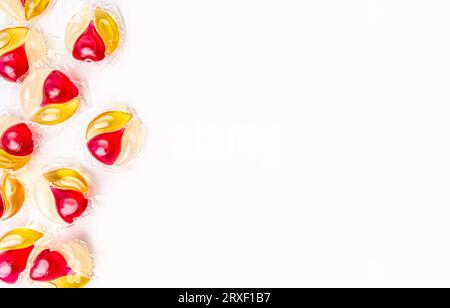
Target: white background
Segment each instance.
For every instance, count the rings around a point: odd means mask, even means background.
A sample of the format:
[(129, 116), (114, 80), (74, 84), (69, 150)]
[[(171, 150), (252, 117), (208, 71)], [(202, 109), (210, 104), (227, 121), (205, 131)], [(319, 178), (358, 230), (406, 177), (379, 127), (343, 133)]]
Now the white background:
[[(450, 144), (450, 1), (374, 0), (267, 1), (263, 0), (182, 0), (148, 1), (110, 0), (120, 7), (126, 26), (126, 42), (119, 56), (108, 66), (76, 65), (75, 70), (88, 84), (90, 106), (73, 122), (41, 141), (40, 154), (49, 161), (68, 158), (82, 163), (97, 176), (101, 200), (91, 215), (63, 233), (82, 238), (90, 244), (96, 261), (96, 276), (91, 287), (387, 287), (450, 286)], [(126, 102), (138, 111), (148, 130), (146, 148), (139, 159), (127, 168), (112, 173), (101, 170), (86, 157), (81, 143), (85, 125), (100, 109), (117, 102)], [(80, 0), (63, 0), (41, 19), (38, 25), (49, 37), (50, 47), (68, 60), (63, 44), (64, 27)], [(1, 108), (14, 113), (17, 108), (17, 88), (5, 82), (0, 83)], [(12, 24), (2, 14), (1, 25)]]

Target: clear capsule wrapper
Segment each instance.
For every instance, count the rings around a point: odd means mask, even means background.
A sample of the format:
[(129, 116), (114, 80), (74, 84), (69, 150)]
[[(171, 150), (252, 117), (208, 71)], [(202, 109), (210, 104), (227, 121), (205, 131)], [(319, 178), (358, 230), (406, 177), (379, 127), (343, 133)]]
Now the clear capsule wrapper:
[(0, 10), (2, 11), (10, 17), (16, 22), (21, 23), (31, 23), (39, 17), (47, 12), (56, 0), (2, 0), (0, 3)]
[(47, 42), (40, 31), (36, 27), (30, 26), (11, 26), (0, 29), (0, 78), (11, 83), (21, 83), (32, 70), (43, 63), (47, 60), (48, 51)]
[(14, 287), (27, 287), (32, 286), (37, 287), (60, 288), (81, 288), (87, 285), (93, 277), (93, 261), (87, 245), (83, 241), (47, 234), (42, 229), (27, 226), (8, 230), (5, 234), (0, 235), (0, 280), (7, 285)]
[[(64, 65), (57, 53), (48, 48), (49, 43), (35, 23), (42, 16), (50, 11), (58, 0), (0, 0), (0, 10), (9, 16), (13, 24), (0, 28), (0, 80), (18, 89), (15, 101), (20, 115), (5, 113), (0, 114), (0, 282), (12, 287), (81, 288), (89, 284), (93, 277), (93, 260), (87, 244), (78, 239), (63, 237), (57, 232), (68, 230), (89, 215), (98, 200), (97, 182), (93, 177), (94, 166), (88, 170), (71, 159), (59, 163), (45, 162), (35, 157), (46, 150), (41, 141), (44, 136), (53, 137), (48, 132), (65, 127), (78, 116), (90, 102), (86, 84), (75, 74), (75, 66), (85, 63), (110, 64), (119, 53), (125, 39), (125, 28), (119, 10), (115, 6), (93, 0), (83, 1), (73, 16), (65, 21), (65, 34), (61, 39), (70, 59), (72, 67)], [(100, 109), (82, 125), (76, 151), (82, 148), (86, 158), (98, 169), (117, 170), (135, 160), (143, 149), (146, 132), (145, 128), (137, 113), (127, 105), (121, 104)], [(58, 144), (57, 149), (67, 148)], [(70, 143), (74, 143), (71, 138), (66, 138)]]
[(46, 164), (46, 168), (42, 168), (34, 175), (32, 197), (33, 203), (35, 207), (44, 218), (54, 226), (59, 227), (68, 227), (72, 225), (89, 214), (93, 206), (95, 195), (95, 190), (92, 178), (86, 170), (79, 165), (65, 163), (52, 165)]
[(100, 112), (91, 120), (86, 129), (85, 140), (86, 152), (89, 159), (104, 168), (111, 169), (126, 165), (137, 158), (143, 147), (145, 136), (145, 129), (136, 112), (126, 105), (117, 105)]
[(51, 65), (44, 65), (31, 71), (21, 85), (19, 97), (21, 109), (25, 118), (45, 128), (56, 127), (60, 127), (62, 123), (66, 123), (73, 119), (76, 114), (82, 110), (83, 105), (85, 105), (86, 99), (85, 87), (81, 81), (76, 77), (70, 69), (61, 66)]
[(118, 8), (109, 4), (104, 4), (97, 2), (88, 1), (70, 20), (66, 26), (65, 39), (66, 49), (74, 60), (84, 62), (109, 63), (113, 57), (117, 54), (124, 40), (124, 26)]

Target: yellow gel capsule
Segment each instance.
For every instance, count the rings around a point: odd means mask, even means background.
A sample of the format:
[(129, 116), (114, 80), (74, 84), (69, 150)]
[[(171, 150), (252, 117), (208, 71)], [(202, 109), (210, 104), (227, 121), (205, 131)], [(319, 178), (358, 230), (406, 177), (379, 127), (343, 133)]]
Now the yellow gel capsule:
[(16, 21), (21, 22), (29, 21), (42, 14), (49, 6), (50, 0), (0, 0), (0, 9), (2, 10), (16, 20)]
[(96, 136), (104, 133), (113, 132), (124, 128), (127, 124), (132, 118), (132, 114), (126, 112), (120, 111), (109, 111), (111, 112), (106, 112), (96, 117), (88, 126), (87, 131), (86, 138), (89, 140)]
[(73, 289), (82, 288), (87, 285), (90, 281), (90, 279), (82, 276), (66, 276), (49, 282), (57, 288), (68, 288)]
[(80, 103), (80, 98), (78, 97), (67, 103), (49, 105), (44, 107), (40, 110), (33, 116), (31, 120), (42, 125), (52, 126), (57, 125), (67, 120), (75, 114), (79, 107)]
[(25, 43), (25, 41), (29, 32), (29, 29), (25, 27), (13, 27), (15, 28), (10, 28), (0, 31), (0, 55), (3, 55), (11, 51), (16, 49)]
[(22, 228), (24, 229), (16, 229), (7, 233), (2, 237), (0, 239), (0, 252), (10, 250), (18, 250), (22, 249), (27, 248), (33, 245), (40, 239), (43, 237), (43, 234), (34, 230), (30, 229)]
[(45, 173), (44, 176), (49, 183), (54, 186), (60, 189), (69, 190), (73, 190), (78, 191), (84, 193), (88, 193), (89, 189), (89, 186), (86, 180), (79, 172), (72, 169), (64, 168), (63, 169), (59, 169)]
[(15, 178), (12, 174), (8, 172), (4, 172), (4, 175), (2, 179), (2, 182), (0, 198), (0, 220), (6, 220), (12, 217), (18, 213), (22, 207), (24, 203), (25, 199), (25, 190), (21, 182)]
[(21, 157), (12, 155), (8, 153), (2, 149), (0, 149), (0, 169), (17, 170), (21, 169), (22, 168), (31, 160), (31, 156), (27, 156)]
[(25, 19), (28, 21), (40, 15), (45, 11), (48, 6), (50, 1), (48, 0), (26, 0), (25, 3)]
[(101, 8), (96, 8), (95, 13), (95, 23), (96, 27), (106, 46), (106, 50), (107, 54), (111, 54), (118, 48), (120, 41), (120, 33), (118, 25), (116, 21), (112, 18), (113, 17)]

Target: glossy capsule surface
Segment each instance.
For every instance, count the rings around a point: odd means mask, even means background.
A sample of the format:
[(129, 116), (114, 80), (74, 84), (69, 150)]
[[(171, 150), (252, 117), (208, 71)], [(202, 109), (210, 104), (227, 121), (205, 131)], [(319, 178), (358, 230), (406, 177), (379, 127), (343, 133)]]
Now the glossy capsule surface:
[(92, 276), (93, 264), (87, 245), (82, 242), (74, 240), (70, 240), (56, 243), (51, 242), (38, 247), (31, 258), (31, 268), (29, 274), (29, 279), (39, 285), (46, 286), (50, 286), (58, 288), (81, 288), (88, 284)]
[(25, 200), (25, 191), (24, 186), (12, 173), (8, 171), (4, 171), (0, 178), (0, 220), (4, 221), (9, 219), (16, 215), (22, 208)]
[(8, 28), (0, 31), (0, 77), (11, 82), (21, 82), (26, 76), (35, 63), (44, 59), (47, 53), (47, 48), (44, 40), (40, 33), (33, 29), (26, 27), (15, 27), (13, 28)]
[(43, 234), (31, 229), (16, 229), (7, 233), (2, 237), (0, 239), (0, 280), (8, 284), (16, 284), (18, 281), (20, 276), (25, 271), (31, 254), (35, 248), (36, 243), (43, 237)]
[(60, 168), (44, 173), (37, 183), (35, 190), (35, 197), (36, 203), (43, 214), (50, 220), (56, 223), (67, 225), (73, 224), (86, 213), (90, 202), (89, 197), (90, 190), (88, 182), (83, 174), (76, 170), (68, 168)]
[(142, 130), (140, 121), (131, 113), (127, 111), (121, 111), (118, 110), (105, 112), (96, 117), (89, 125), (86, 132), (87, 146), (89, 153), (99, 162), (106, 166), (119, 166), (128, 162), (134, 158), (141, 148), (142, 136)]
[(82, 11), (75, 15), (69, 23), (66, 30), (66, 46), (74, 58), (81, 61), (99, 62), (103, 60), (108, 56), (116, 52), (119, 46), (121, 39), (121, 35), (118, 20), (106, 10), (100, 7), (96, 7), (86, 6)]
[(22, 109), (27, 119), (39, 124), (47, 126), (51, 126), (60, 124), (71, 118), (79, 108), (81, 100), (79, 88), (66, 73), (59, 70), (54, 70), (47, 68), (43, 68), (33, 71), (24, 81), (20, 93), (20, 100)]
[(34, 19), (44, 13), (50, 4), (50, 0), (0, 0), (0, 9), (13, 18), (17, 21), (22, 22), (26, 21), (30, 21)]
[(0, 169), (13, 170), (18, 170), (22, 168), (30, 161), (35, 149), (34, 135), (28, 124), (20, 120), (21, 119), (5, 116), (0, 116)]

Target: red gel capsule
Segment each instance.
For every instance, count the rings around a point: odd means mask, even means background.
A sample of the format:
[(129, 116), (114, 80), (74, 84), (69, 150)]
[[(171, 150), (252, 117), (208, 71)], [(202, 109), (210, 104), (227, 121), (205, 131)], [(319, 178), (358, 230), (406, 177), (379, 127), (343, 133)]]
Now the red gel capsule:
[(2, 146), (4, 150), (8, 153), (12, 155), (19, 156), (27, 156), (32, 154), (34, 150), (33, 134), (28, 126), (24, 123), (20, 123), (9, 128), (4, 132), (1, 138)]
[(26, 54), (25, 45), (23, 45), (18, 48), (7, 53), (6, 53), (0, 57), (0, 75), (5, 79), (12, 82), (16, 82), (24, 76), (28, 72), (29, 68), (29, 64), (28, 59)]
[(21, 156), (25, 156), (33, 154), (34, 148), (33, 135), (31, 131), (27, 125), (23, 123), (20, 123), (9, 128), (4, 132), (1, 138), (2, 145), (4, 150), (8, 153), (12, 155)]
[(0, 193), (0, 217), (3, 217), (4, 211), (5, 209), (3, 199)]
[(10, 284), (14, 284), (17, 282), (20, 275), (26, 268), (29, 256), (34, 248), (34, 246), (31, 246), (24, 249), (16, 250), (11, 250), (0, 254), (0, 280), (6, 283)]
[(64, 190), (53, 187), (51, 187), (51, 190), (55, 199), (57, 209), (60, 216), (66, 223), (71, 224), (85, 212), (88, 206), (88, 201), (82, 193), (76, 191), (68, 190)]
[(79, 37), (74, 46), (73, 53), (74, 58), (80, 60), (84, 61), (85, 60), (100, 61), (104, 59), (106, 55), (106, 47), (104, 42), (99, 34), (96, 29), (93, 21), (91, 21), (88, 27), (84, 33)]
[(65, 103), (79, 96), (79, 90), (71, 80), (63, 73), (59, 71), (52, 71), (44, 82), (43, 91), (43, 100), (41, 106), (42, 108), (50, 104)]
[(121, 151), (122, 143), (122, 139), (125, 129), (122, 129), (114, 132), (101, 134), (93, 138), (89, 141), (87, 145), (90, 152), (96, 159), (106, 165), (111, 166), (116, 162), (120, 155)]
[(72, 271), (69, 267), (66, 260), (59, 252), (48, 249), (42, 251), (38, 256), (34, 262), (33, 266), (30, 272), (30, 279), (37, 281), (46, 282), (54, 280), (69, 275)]

